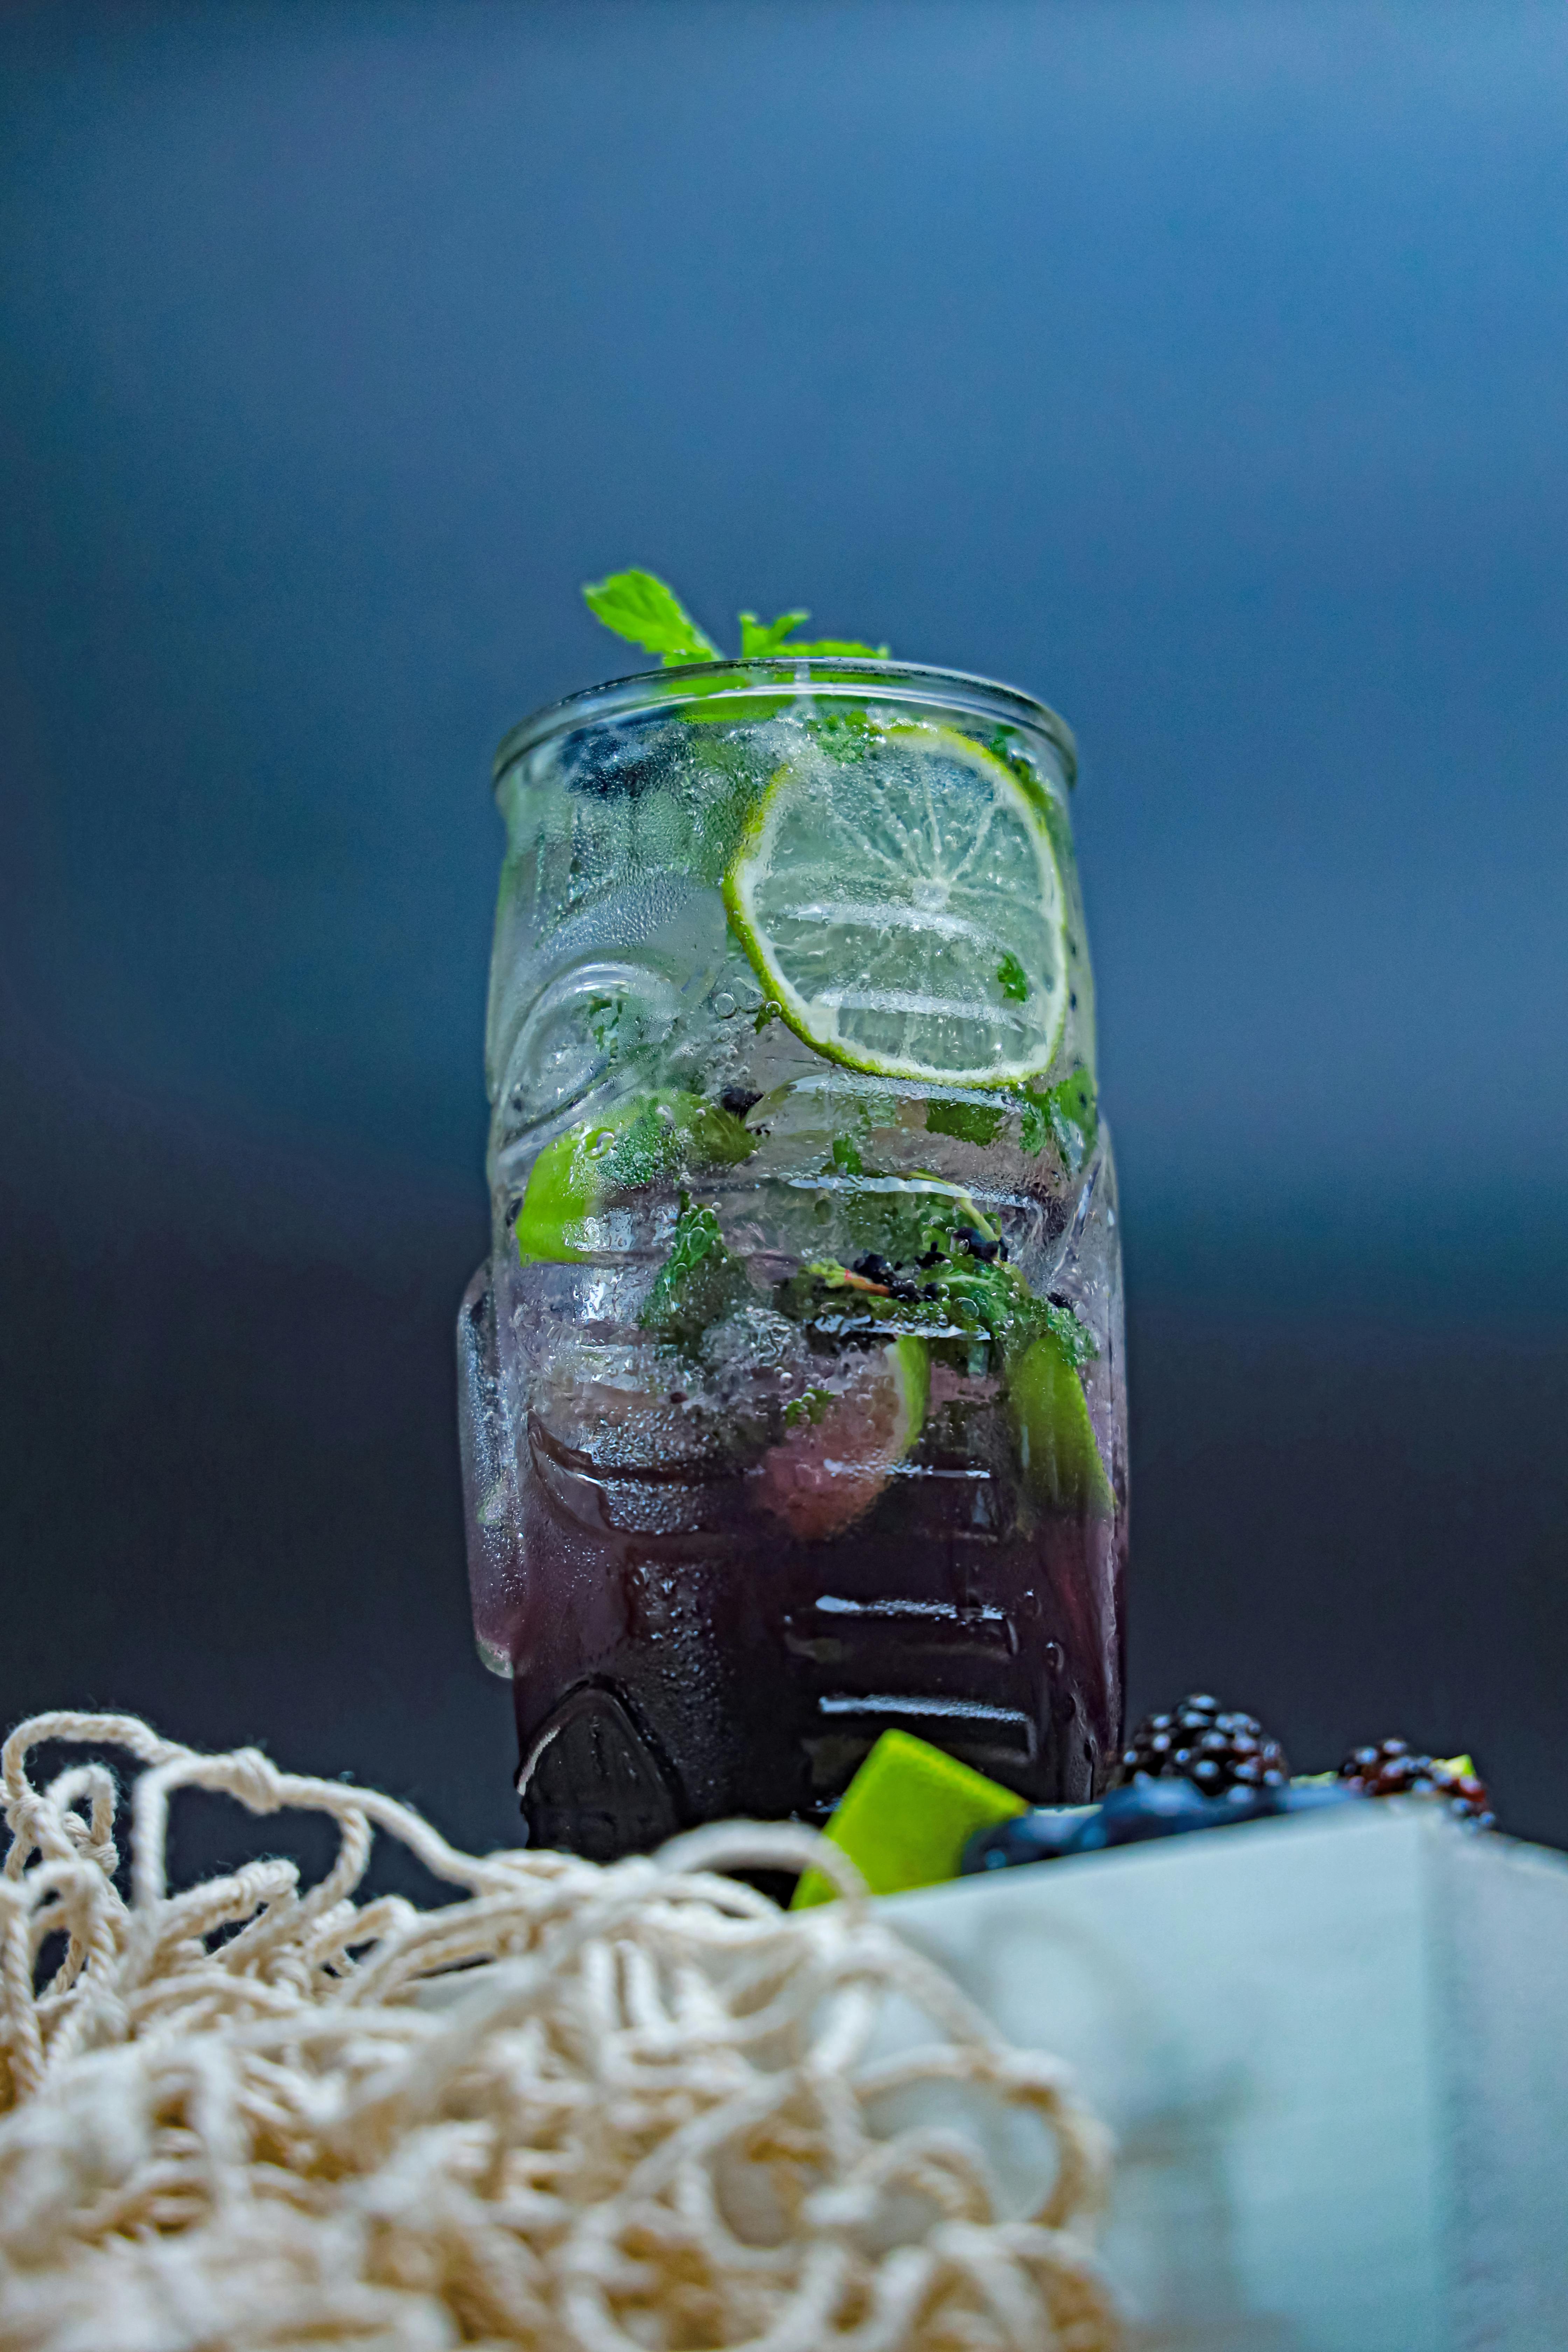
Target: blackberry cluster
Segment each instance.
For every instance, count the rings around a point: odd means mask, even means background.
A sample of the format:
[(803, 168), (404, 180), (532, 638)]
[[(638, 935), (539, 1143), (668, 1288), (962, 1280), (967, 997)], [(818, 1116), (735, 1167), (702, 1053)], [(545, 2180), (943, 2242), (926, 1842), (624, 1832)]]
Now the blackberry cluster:
[[(900, 1275), (889, 1260), (880, 1253), (866, 1253), (856, 1261), (851, 1270), (862, 1278), (878, 1286), (893, 1298), (905, 1302), (917, 1300), (922, 1294), (917, 1286)], [(934, 1296), (929, 1286), (924, 1292), (925, 1297)]]
[(1116, 1778), (1122, 1787), (1141, 1779), (1184, 1779), (1207, 1798), (1284, 1788), (1289, 1780), (1289, 1767), (1282, 1750), (1251, 1715), (1223, 1709), (1214, 1697), (1202, 1694), (1190, 1696), (1174, 1711), (1152, 1715), (1138, 1725), (1121, 1759)]
[(1447, 1801), (1451, 1811), (1461, 1820), (1487, 1829), (1495, 1825), (1489, 1792), (1479, 1776), (1444, 1760), (1411, 1752), (1407, 1743), (1396, 1738), (1354, 1750), (1341, 1765), (1338, 1778), (1362, 1795), (1375, 1798), (1412, 1795), (1439, 1797)]

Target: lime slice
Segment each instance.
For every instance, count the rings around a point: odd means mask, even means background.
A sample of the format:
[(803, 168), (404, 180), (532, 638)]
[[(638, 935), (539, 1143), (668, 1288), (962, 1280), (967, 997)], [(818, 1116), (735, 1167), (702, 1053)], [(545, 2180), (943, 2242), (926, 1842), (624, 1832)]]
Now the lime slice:
[(847, 1386), (810, 1400), (782, 1442), (763, 1454), (759, 1473), (759, 1500), (799, 1540), (823, 1540), (843, 1532), (870, 1507), (921, 1436), (930, 1398), (930, 1361), (925, 1342), (910, 1334), (856, 1360)]
[(905, 723), (878, 731), (852, 763), (808, 752), (776, 773), (757, 806), (723, 882), (731, 920), (763, 987), (804, 1042), (831, 1060), (868, 1073), (932, 1084), (1006, 1085), (1043, 1075), (1058, 1051), (1068, 1004), (1065, 891), (1041, 799), (1000, 759), (954, 729)]

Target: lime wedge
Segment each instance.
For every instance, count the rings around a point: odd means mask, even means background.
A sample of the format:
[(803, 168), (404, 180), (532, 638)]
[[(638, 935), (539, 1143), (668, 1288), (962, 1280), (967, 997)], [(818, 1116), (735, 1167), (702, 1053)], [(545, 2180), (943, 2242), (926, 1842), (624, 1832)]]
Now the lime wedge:
[(921, 1435), (930, 1396), (930, 1361), (925, 1341), (908, 1334), (857, 1360), (846, 1388), (809, 1400), (782, 1442), (765, 1453), (759, 1469), (759, 1500), (799, 1541), (824, 1540), (842, 1533), (871, 1506)]
[(582, 1125), (553, 1139), (542, 1149), (534, 1161), (513, 1231), (521, 1262), (577, 1262), (588, 1255), (584, 1221), (596, 1207), (600, 1195), (596, 1171), (587, 1160), (587, 1146), (605, 1130)]
[(1085, 1393), (1076, 1367), (1056, 1335), (1048, 1331), (1032, 1342), (1009, 1368), (1007, 1389), (1026, 1485), (1037, 1502), (1047, 1509), (1079, 1515), (1108, 1515), (1114, 1507), (1114, 1499), (1095, 1438)]
[(1041, 798), (1000, 759), (955, 729), (903, 723), (869, 734), (862, 756), (847, 762), (810, 751), (773, 776), (725, 875), (724, 896), (731, 922), (766, 992), (804, 1042), (834, 1062), (873, 1074), (933, 1084), (1009, 1085), (1043, 1075), (1058, 1051), (1068, 1003), (1065, 892)]
[(609, 1121), (578, 1123), (547, 1143), (535, 1160), (514, 1225), (517, 1247), (522, 1262), (578, 1262), (592, 1254), (593, 1241), (586, 1224), (610, 1195), (636, 1191), (658, 1181), (673, 1181), (691, 1167), (709, 1169), (737, 1164), (756, 1150), (756, 1139), (733, 1115), (688, 1092), (668, 1091), (636, 1097), (619, 1106)]

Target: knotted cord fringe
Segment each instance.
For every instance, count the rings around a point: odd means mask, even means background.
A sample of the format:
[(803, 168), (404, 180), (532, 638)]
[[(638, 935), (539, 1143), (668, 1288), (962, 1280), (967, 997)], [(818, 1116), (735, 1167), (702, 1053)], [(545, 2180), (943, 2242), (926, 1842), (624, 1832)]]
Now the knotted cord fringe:
[[(569, 2352), (1106, 2352), (1117, 2340), (1111, 2304), (1089, 2245), (1107, 2165), (1104, 2139), (1052, 2060), (1006, 2049), (954, 1986), (875, 1916), (844, 1856), (805, 1830), (739, 1824), (703, 1831), (606, 1869), (555, 1853), (461, 1854), (413, 1811), (379, 1792), (280, 1771), (255, 1748), (205, 1756), (163, 1738), (133, 1717), (55, 1713), (24, 1722), (0, 1753), (9, 1848), (0, 1878), (0, 2347), (6, 2352), (266, 2352), (347, 2346), (363, 2352), (440, 2352), (458, 2345)], [(332, 1868), (305, 1892), (293, 1864), (268, 1858), (171, 1894), (164, 1858), (170, 1799), (186, 1787), (227, 1794), (256, 1815), (295, 1807), (330, 1816), (340, 1841)], [(1008, 2220), (976, 2141), (929, 2122), (874, 2128), (889, 2098), (940, 2083), (1036, 2115), (1055, 2145), (1035, 2211)], [(134, 1761), (128, 1902), (116, 1886), (116, 1779), (95, 1759), (36, 1788), (26, 1760), (44, 1741), (124, 1750)], [(427, 1911), (395, 1895), (354, 1903), (376, 1830), (396, 1838), (461, 1898)], [(835, 1877), (846, 1900), (790, 1918), (719, 1867), (814, 1865)], [(866, 2054), (889, 1996), (914, 2004), (937, 2037), (890, 2060)]]

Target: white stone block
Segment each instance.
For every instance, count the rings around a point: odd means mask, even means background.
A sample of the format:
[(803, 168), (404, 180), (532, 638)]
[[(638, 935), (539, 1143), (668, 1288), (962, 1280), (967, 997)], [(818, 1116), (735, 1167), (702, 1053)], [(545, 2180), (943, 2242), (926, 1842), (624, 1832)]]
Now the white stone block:
[(887, 1917), (956, 1977), (1012, 2040), (1062, 2054), (1120, 2141), (1116, 2197), (1105, 2256), (1133, 2318), (1138, 2352), (1568, 2352), (1568, 1861), (1542, 1850), (1463, 1831), (1429, 1803), (1379, 1802), (1314, 1819), (1257, 1824), (1005, 1872), (889, 1901)]

